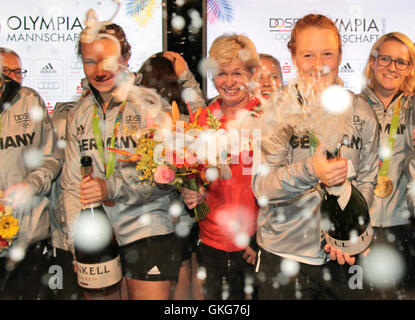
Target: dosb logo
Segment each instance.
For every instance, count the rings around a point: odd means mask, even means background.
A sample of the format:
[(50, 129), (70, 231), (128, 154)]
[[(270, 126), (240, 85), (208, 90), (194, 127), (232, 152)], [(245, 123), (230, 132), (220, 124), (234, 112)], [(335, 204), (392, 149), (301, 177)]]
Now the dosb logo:
[(272, 30), (270, 31), (288, 31), (292, 29), (297, 21), (300, 19), (296, 18), (270, 18), (269, 21), (269, 26)]
[(276, 40), (278, 40), (289, 41), (290, 37), (290, 33), (295, 24), (299, 19), (297, 18), (269, 18), (269, 24), (270, 32), (276, 32), (274, 36)]
[(139, 127), (140, 122), (141, 124), (141, 115), (131, 114), (127, 115), (126, 114), (125, 120), (125, 124), (130, 128), (134, 130), (137, 130)]
[(30, 117), (30, 113), (25, 113), (21, 114), (15, 114), (14, 117), (15, 122), (25, 128), (29, 127), (31, 124), (32, 119)]

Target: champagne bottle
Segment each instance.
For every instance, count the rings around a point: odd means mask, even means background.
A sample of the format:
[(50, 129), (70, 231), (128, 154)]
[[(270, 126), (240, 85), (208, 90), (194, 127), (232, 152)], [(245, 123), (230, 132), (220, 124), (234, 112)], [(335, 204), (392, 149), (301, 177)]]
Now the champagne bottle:
[[(92, 174), (93, 170), (92, 163), (92, 158), (89, 156), (83, 156), (80, 161), (81, 163), (81, 174), (83, 178), (90, 177), (92, 180)], [(96, 203), (94, 203), (86, 205), (82, 204), (82, 208), (83, 210), (89, 208), (96, 208), (102, 206), (102, 204), (98, 202)]]
[[(351, 190), (350, 197), (346, 206), (342, 208), (339, 203), (339, 199), (340, 195), (331, 194), (326, 186), (322, 185), (323, 195), (323, 199), (321, 205), (321, 212), (323, 220), (328, 220), (330, 223), (330, 227), (323, 231), (326, 242), (331, 246), (341, 250), (344, 254), (355, 255), (360, 253), (367, 249), (373, 237), (373, 230), (370, 223), (370, 219), (368, 207), (365, 199), (358, 189), (347, 180), (345, 184), (350, 184)], [(338, 149), (333, 153), (326, 153), (328, 159), (337, 157)]]
[[(95, 295), (105, 295), (119, 290), (122, 278), (122, 274), (120, 258), (118, 250), (118, 246), (112, 231), (112, 228), (102, 205), (100, 202), (83, 206), (75, 228), (75, 242), (74, 240), (78, 284), (89, 293)], [(81, 158), (81, 171), (83, 178), (92, 174), (92, 161), (91, 157), (86, 156)]]

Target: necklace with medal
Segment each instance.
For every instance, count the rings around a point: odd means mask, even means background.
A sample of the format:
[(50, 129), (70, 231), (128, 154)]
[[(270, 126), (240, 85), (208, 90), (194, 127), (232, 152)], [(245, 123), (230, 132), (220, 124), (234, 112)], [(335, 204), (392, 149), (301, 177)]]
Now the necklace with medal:
[[(115, 166), (115, 152), (111, 151), (108, 154), (108, 161), (105, 161), (104, 150), (100, 124), (99, 125), (100, 120), (98, 114), (97, 105), (95, 102), (94, 109), (92, 119), (92, 125), (93, 133), (98, 152), (101, 160), (104, 165), (105, 171), (105, 177), (108, 178), (113, 174)], [(113, 133), (111, 138), (110, 147), (114, 149), (115, 147), (115, 140), (117, 136), (119, 127), (123, 112), (125, 107), (126, 102), (125, 99), (122, 103), (117, 115), (114, 126)], [(113, 206), (116, 204), (112, 201), (107, 200), (102, 202), (108, 206)]]
[[(377, 183), (374, 193), (377, 197), (381, 198), (385, 198), (391, 195), (394, 188), (392, 180), (388, 176), (388, 171), (391, 159), (390, 156), (389, 158), (381, 160), (380, 165), (378, 176)], [(389, 150), (393, 150), (396, 139), (398, 126), (400, 119), (400, 114), (402, 107), (402, 96), (397, 102), (394, 107), (392, 120), (388, 137), (387, 146)], [(373, 107), (373, 103), (369, 98), (368, 100), (369, 104)]]
[[(115, 165), (115, 154), (112, 150), (108, 154), (108, 159), (106, 162), (105, 160), (103, 143), (100, 125), (100, 120), (98, 114), (97, 108), (97, 104), (95, 104), (94, 109), (92, 120), (92, 125), (93, 133), (99, 155), (101, 160), (104, 165), (105, 171), (105, 177), (108, 178), (113, 174)], [(120, 108), (115, 121), (113, 132), (111, 139), (110, 146), (111, 148), (115, 148), (115, 141), (122, 116), (125, 107), (126, 101), (123, 101)]]

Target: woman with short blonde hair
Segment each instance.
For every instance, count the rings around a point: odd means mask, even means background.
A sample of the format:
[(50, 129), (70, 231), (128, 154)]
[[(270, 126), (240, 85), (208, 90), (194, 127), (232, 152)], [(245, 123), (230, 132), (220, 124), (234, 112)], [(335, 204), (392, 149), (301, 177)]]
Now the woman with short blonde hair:
[(260, 64), (259, 56), (257, 52), (254, 44), (249, 38), (244, 35), (240, 34), (225, 34), (215, 39), (209, 51), (209, 60), (214, 61), (218, 65), (226, 64), (237, 58), (241, 59), (247, 69), (257, 68)]
[[(252, 175), (243, 173), (252, 166), (252, 162), (244, 164), (242, 160), (228, 164), (232, 173), (230, 179), (222, 176), (215, 180), (210, 182), (206, 191), (201, 187), (199, 193), (183, 187), (182, 198), (190, 210), (196, 207), (205, 197), (210, 210), (206, 217), (199, 221), (200, 232), (198, 245), (196, 249), (197, 263), (206, 270), (206, 278), (201, 281), (204, 298), (218, 300), (224, 298), (222, 290), (225, 283), (229, 288), (228, 300), (245, 299), (245, 279), (253, 276), (253, 267), (256, 257), (256, 222), (259, 208), (250, 187)], [(219, 98), (202, 111), (199, 118), (199, 124), (203, 126), (210, 122), (211, 115), (215, 115), (217, 121), (221, 129), (228, 129), (228, 123), (237, 118), (237, 113), (243, 109), (253, 113), (260, 101), (253, 96), (248, 84), (253, 78), (260, 63), (259, 58), (254, 45), (250, 39), (243, 35), (233, 34), (226, 34), (217, 38), (213, 43), (209, 52), (211, 60), (215, 68), (212, 72), (212, 76), (215, 87), (219, 94)], [(242, 242), (237, 239), (242, 233), (252, 240), (247, 243)], [(238, 228), (230, 228), (229, 225), (238, 225)]]

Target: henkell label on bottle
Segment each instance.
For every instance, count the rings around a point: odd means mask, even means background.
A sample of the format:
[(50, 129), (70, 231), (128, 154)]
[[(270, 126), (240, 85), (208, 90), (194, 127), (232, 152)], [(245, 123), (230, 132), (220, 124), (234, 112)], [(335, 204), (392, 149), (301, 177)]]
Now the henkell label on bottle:
[(367, 249), (371, 242), (373, 237), (374, 231), (370, 224), (369, 224), (364, 232), (360, 235), (353, 239), (347, 240), (339, 240), (332, 237), (326, 232), (324, 232), (324, 237), (327, 243), (331, 246), (342, 251), (344, 253), (351, 255), (355, 255), (360, 253)]
[(84, 264), (77, 261), (77, 275), (78, 283), (81, 287), (91, 289), (101, 289), (115, 284), (121, 280), (122, 276), (121, 264), (120, 260), (120, 256), (117, 257), (109, 261), (103, 263), (89, 264)]

